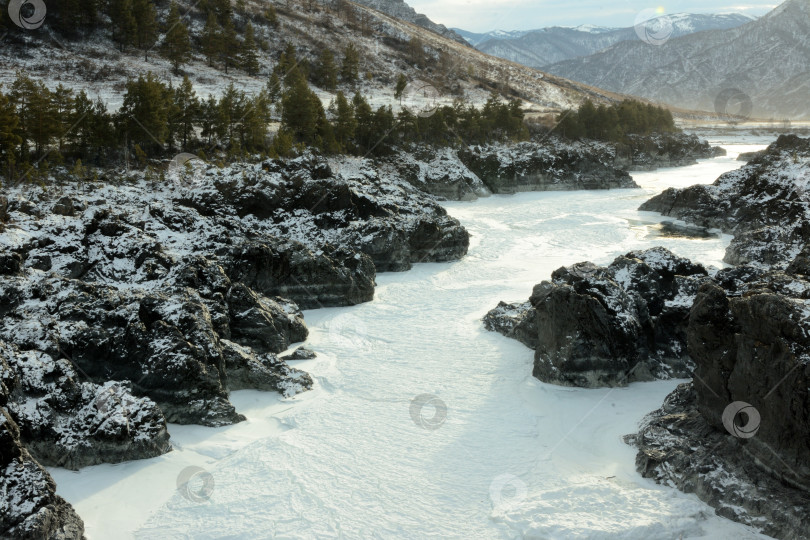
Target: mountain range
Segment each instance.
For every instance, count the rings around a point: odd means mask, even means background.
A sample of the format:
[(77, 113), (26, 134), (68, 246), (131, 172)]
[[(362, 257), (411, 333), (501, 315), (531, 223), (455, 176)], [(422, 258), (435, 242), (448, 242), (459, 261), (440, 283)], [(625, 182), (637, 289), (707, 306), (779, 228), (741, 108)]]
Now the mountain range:
[(670, 39), (661, 45), (652, 45), (639, 39), (620, 42), (590, 56), (566, 60), (543, 68), (548, 72), (602, 88), (638, 96), (684, 108), (723, 111), (728, 106), (747, 117), (810, 119), (810, 0), (788, 0), (760, 19), (732, 29), (700, 32)]
[[(496, 31), (484, 33), (476, 33), (454, 28), (453, 30), (482, 52), (535, 68), (542, 68), (561, 61), (587, 56), (618, 43), (638, 39), (636, 27), (616, 28), (586, 25), (575, 27), (553, 27), (524, 31)], [(732, 14), (678, 14), (659, 17), (649, 22), (666, 29), (668, 39), (705, 31), (735, 28), (752, 21), (751, 17), (733, 12)]]

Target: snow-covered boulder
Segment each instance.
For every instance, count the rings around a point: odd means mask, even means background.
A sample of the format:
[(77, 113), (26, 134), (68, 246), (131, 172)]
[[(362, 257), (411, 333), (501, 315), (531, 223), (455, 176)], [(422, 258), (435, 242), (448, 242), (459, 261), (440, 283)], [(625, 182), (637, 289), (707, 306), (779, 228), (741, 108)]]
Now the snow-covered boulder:
[(0, 405), (0, 494), (0, 537), (5, 538), (61, 540), (80, 540), (84, 538), (84, 524), (71, 505), (56, 494), (56, 485), (50, 474), (32, 457), (19, 440), (19, 428), (4, 408)]
[(551, 280), (536, 285), (528, 303), (515, 305), (501, 304), (485, 317), (486, 327), (517, 339), (535, 349), (534, 376), (545, 382), (582, 387), (615, 386), (637, 381), (685, 377), (689, 375), (692, 364), (686, 352), (686, 319), (699, 284), (708, 277), (705, 269), (662, 248), (655, 248), (619, 257), (606, 268), (589, 263), (581, 263), (554, 271)]
[(450, 148), (435, 149), (430, 147), (420, 147), (411, 152), (398, 152), (391, 156), (377, 160), (385, 174), (397, 175), (421, 190), (442, 199), (468, 201), (491, 195), (490, 191), (477, 175), (470, 170), (459, 158), (457, 150)]
[(646, 135), (629, 135), (625, 142), (615, 144), (613, 166), (628, 171), (649, 171), (665, 167), (680, 167), (696, 164), (698, 159), (706, 159), (726, 155), (725, 149), (711, 146), (707, 140), (699, 138), (696, 134), (678, 133), (665, 133)]
[(110, 382), (100, 385), (81, 380), (81, 376), (67, 358), (55, 359), (45, 353), (37, 351), (23, 351), (0, 341), (0, 369), (9, 371), (14, 377), (6, 379), (8, 394), (7, 411), (19, 427), (21, 440), (34, 457), (42, 464), (73, 469), (100, 463), (111, 463), (157, 456), (170, 450), (165, 420), (160, 410), (150, 399), (134, 397), (126, 384)]
[(566, 143), (552, 139), (542, 143), (526, 142), (513, 145), (497, 145), (473, 146), (459, 152), (460, 159), (471, 171), (475, 173), (492, 192), (501, 194), (528, 191), (629, 188), (638, 187), (627, 172), (617, 169), (604, 157), (593, 151), (590, 146)]
[(20, 428), (7, 410), (13, 392), (17, 391), (19, 384), (19, 375), (8, 363), (9, 347), (0, 341), (0, 494), (0, 538), (11, 538), (70, 540), (84, 539), (84, 524), (70, 504), (57, 495), (55, 482), (51, 476), (30, 454), (20, 439)]
[(810, 525), (810, 402), (810, 287), (808, 267), (801, 261), (791, 263), (791, 273), (763, 269), (761, 265), (733, 267), (719, 271), (711, 281), (702, 282), (688, 312), (687, 350), (694, 363), (694, 382), (679, 386), (666, 400), (662, 408), (645, 417), (639, 433), (626, 439), (639, 448), (637, 467), (644, 476), (696, 495), (717, 509), (717, 514), (753, 526), (776, 538), (806, 538)]
[(810, 238), (810, 196), (807, 191), (810, 184), (810, 139), (803, 139), (793, 135), (783, 135), (763, 153), (738, 170), (723, 174), (713, 185), (698, 185), (683, 189), (670, 188), (641, 206), (641, 210), (654, 211), (705, 227), (719, 228), (736, 236), (727, 250), (725, 260), (732, 264), (753, 264), (768, 267), (775, 266), (783, 268), (796, 257)]

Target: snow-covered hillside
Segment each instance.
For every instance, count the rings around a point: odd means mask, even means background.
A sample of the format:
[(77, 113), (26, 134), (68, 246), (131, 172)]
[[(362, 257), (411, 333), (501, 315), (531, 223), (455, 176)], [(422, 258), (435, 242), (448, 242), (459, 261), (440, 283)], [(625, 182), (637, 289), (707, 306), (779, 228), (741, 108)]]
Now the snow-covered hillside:
[[(418, 25), (395, 18), (368, 7), (348, 2), (354, 9), (352, 21), (337, 14), (332, 3), (287, 8), (287, 3), (246, 0), (244, 10), (236, 10), (234, 16), (237, 29), (248, 21), (253, 23), (259, 48), (259, 73), (254, 77), (233, 68), (228, 73), (208, 65), (200, 49), (199, 39), (205, 23), (205, 16), (192, 2), (181, 0), (179, 4), (194, 43), (193, 60), (181, 69), (189, 76), (199, 96), (218, 95), (232, 82), (245, 92), (257, 92), (267, 84), (268, 77), (287, 43), (294, 43), (299, 58), (313, 64), (325, 46), (334, 51), (338, 59), (347, 45), (352, 42), (361, 52), (360, 66), (361, 80), (355, 88), (342, 85), (341, 89), (352, 94), (356, 90), (371, 97), (372, 104), (398, 106), (400, 102), (394, 98), (394, 85), (399, 74), (404, 73), (413, 84), (427, 84), (436, 89), (431, 99), (449, 103), (462, 96), (474, 103), (482, 103), (493, 90), (522, 98), (536, 111), (559, 110), (578, 104), (586, 95), (597, 100), (613, 100), (619, 97), (483, 54), (464, 43), (439, 35)], [(100, 96), (111, 110), (119, 109), (126, 80), (149, 71), (177, 86), (183, 77), (172, 72), (170, 63), (158, 54), (162, 35), (146, 60), (142, 51), (130, 50), (121, 52), (103, 31), (80, 39), (68, 40), (50, 30), (47, 24), (39, 29), (7, 32), (0, 55), (0, 82), (5, 89), (20, 70), (52, 87), (61, 84), (77, 90), (83, 89), (93, 98)], [(259, 14), (268, 5), (273, 5), (278, 13), (279, 27), (270, 26)], [(409, 49), (414, 40), (421, 45), (426, 61), (420, 66)], [(318, 90), (319, 95), (327, 105), (335, 94)], [(165, 20), (167, 7), (158, 13), (159, 20)]]

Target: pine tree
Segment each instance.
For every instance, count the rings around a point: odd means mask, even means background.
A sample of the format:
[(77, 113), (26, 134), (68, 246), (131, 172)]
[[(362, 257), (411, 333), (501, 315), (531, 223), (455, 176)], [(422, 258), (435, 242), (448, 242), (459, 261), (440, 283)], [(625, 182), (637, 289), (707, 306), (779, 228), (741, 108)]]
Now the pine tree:
[(353, 84), (358, 80), (359, 74), (359, 53), (353, 43), (351, 43), (344, 49), (344, 56), (341, 69), (341, 79), (348, 84)]
[(210, 11), (204, 28), (202, 32), (201, 40), (202, 44), (202, 51), (206, 58), (209, 66), (213, 66), (213, 60), (219, 56), (221, 48), (221, 36), (216, 15), (214, 11)]
[(323, 108), (318, 97), (309, 88), (305, 79), (299, 74), (290, 83), (287, 87), (282, 98), (282, 127), (288, 130), (297, 142), (312, 145), (316, 143), (319, 116), (323, 113)]
[(175, 90), (171, 82), (168, 87), (164, 87), (164, 95), (163, 97), (166, 109), (166, 142), (169, 151), (174, 152), (179, 129), (179, 113), (177, 104), (175, 100)]
[(70, 36), (76, 36), (82, 31), (86, 29), (91, 28), (96, 24), (98, 17), (98, 4), (97, 0), (61, 0), (58, 6), (48, 5), (49, 11), (52, 9), (56, 12), (54, 17), (49, 14), (48, 21), (50, 26), (62, 34)]
[(275, 69), (268, 80), (267, 87), (268, 98), (271, 103), (276, 103), (281, 95), (281, 82), (277, 73)]
[(157, 37), (157, 18), (155, 6), (150, 0), (133, 0), (132, 11), (137, 24), (136, 39), (136, 43), (138, 48), (144, 51), (145, 59), (148, 62), (148, 53), (155, 44)]
[(276, 10), (274, 6), (269, 5), (265, 12), (265, 18), (269, 25), (274, 28), (278, 28), (279, 23)]
[(168, 109), (166, 101), (167, 88), (149, 71), (145, 77), (141, 76), (136, 80), (131, 80), (127, 83), (123, 105), (120, 112), (121, 126), (129, 143), (140, 146), (145, 151), (161, 152), (168, 135)]
[(93, 103), (90, 99), (85, 91), (81, 90), (74, 98), (71, 108), (71, 115), (70, 120), (71, 124), (74, 128), (70, 135), (70, 139), (76, 151), (81, 154), (87, 156), (92, 136), (91, 123), (88, 117), (92, 114), (93, 108)]
[(231, 4), (231, 0), (212, 0), (213, 5), (219, 24), (223, 27), (225, 27), (227, 23), (233, 19), (233, 9)]
[(405, 88), (406, 89), (408, 82), (406, 77), (404, 74), (400, 74), (397, 80), (395, 87), (395, 98), (400, 100), (400, 107), (402, 104), (402, 99)]
[(12, 167), (14, 159), (14, 147), (22, 141), (17, 133), (18, 126), (20, 121), (14, 105), (4, 93), (0, 92), (0, 159), (5, 166), (4, 167), (9, 178), (13, 175)]
[(245, 29), (244, 36), (244, 40), (241, 47), (240, 58), (240, 62), (242, 69), (252, 76), (256, 75), (259, 70), (259, 65), (254, 33), (254, 29), (251, 23), (248, 22)]
[(137, 22), (133, 14), (133, 0), (111, 0), (110, 5), (110, 15), (112, 22), (112, 33), (113, 39), (119, 46), (122, 52), (127, 46), (135, 45), (138, 27)]
[(176, 132), (180, 142), (182, 149), (186, 150), (194, 137), (196, 123), (200, 113), (200, 103), (193, 88), (192, 84), (188, 77), (184, 76), (182, 83), (174, 92), (174, 108), (176, 116), (175, 121), (177, 127)]
[(328, 49), (323, 49), (315, 65), (313, 72), (313, 83), (322, 88), (329, 91), (334, 91), (338, 83), (338, 76), (332, 51)]
[(166, 22), (167, 29), (162, 46), (162, 54), (171, 61), (175, 73), (179, 73), (180, 66), (188, 62), (191, 56), (191, 46), (188, 29), (180, 17), (179, 9), (176, 3), (172, 2), (169, 15)]
[(366, 153), (374, 145), (373, 136), (373, 112), (370, 106), (363, 96), (358, 93), (353, 98), (352, 102), (355, 113), (356, 123), (355, 138), (357, 149), (360, 153)]
[(64, 153), (65, 142), (70, 135), (72, 123), (73, 91), (65, 87), (60, 83), (57, 87), (51, 94), (52, 109), (56, 132), (58, 139), (60, 153)]
[(223, 26), (219, 46), (220, 51), (220, 56), (224, 65), (226, 75), (229, 68), (238, 65), (239, 44), (235, 28), (232, 20), (229, 18)]
[(303, 72), (299, 69), (300, 64), (297, 59), (295, 47), (291, 43), (287, 43), (279, 58), (278, 62), (274, 68), (273, 73), (277, 75), (283, 81), (285, 85), (289, 85), (299, 77)]
[(270, 102), (266, 91), (264, 89), (251, 99), (248, 105), (249, 113), (244, 116), (243, 123), (243, 128), (244, 136), (243, 145), (246, 150), (252, 151), (256, 151), (264, 149), (270, 121)]
[(346, 98), (342, 91), (338, 91), (335, 100), (335, 108), (334, 135), (340, 151), (344, 152), (348, 152), (352, 150), (353, 142), (357, 125), (353, 106)]
[(236, 88), (232, 82), (222, 96), (218, 104), (218, 134), (221, 139), (226, 139), (231, 149), (243, 139), (242, 123), (247, 114), (247, 96)]
[(19, 73), (12, 84), (9, 96), (17, 111), (19, 119), (17, 134), (20, 140), (20, 156), (24, 162), (28, 159), (30, 142), (34, 144), (35, 156), (41, 156), (54, 137), (57, 129), (52, 112), (50, 92), (42, 82), (35, 81), (26, 75)]
[(208, 99), (203, 103), (200, 104), (200, 122), (201, 134), (207, 145), (211, 145), (217, 133), (222, 131), (219, 124), (218, 104), (216, 99), (213, 95), (209, 95)]

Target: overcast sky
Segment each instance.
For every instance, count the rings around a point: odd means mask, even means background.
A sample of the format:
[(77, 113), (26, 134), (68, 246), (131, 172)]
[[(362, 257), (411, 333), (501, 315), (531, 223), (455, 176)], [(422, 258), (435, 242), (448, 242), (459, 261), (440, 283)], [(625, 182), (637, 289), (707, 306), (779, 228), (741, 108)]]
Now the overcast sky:
[(680, 13), (718, 13), (739, 12), (758, 16), (767, 13), (782, 1), (738, 3), (708, 0), (701, 1), (683, 0), (658, 4), (651, 2), (631, 0), (404, 0), (410, 5), (436, 22), (452, 27), (478, 32), (484, 32), (497, 29), (504, 30), (523, 30), (554, 26), (574, 26), (585, 24), (604, 26), (627, 27), (634, 25), (637, 15), (643, 11), (654, 13), (656, 11), (667, 14)]

